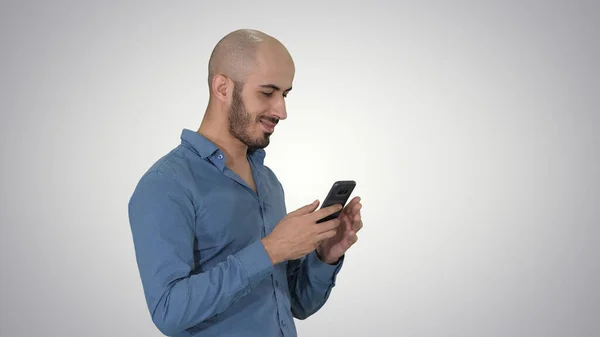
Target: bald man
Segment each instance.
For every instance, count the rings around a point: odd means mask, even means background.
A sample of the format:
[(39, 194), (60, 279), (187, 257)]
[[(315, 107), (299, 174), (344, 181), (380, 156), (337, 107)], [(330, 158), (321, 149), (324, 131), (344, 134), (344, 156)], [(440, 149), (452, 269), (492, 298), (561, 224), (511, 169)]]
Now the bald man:
[(360, 199), (356, 197), (349, 202), (338, 218), (320, 224), (316, 221), (340, 210), (337, 205), (318, 209), (318, 200), (287, 214), (282, 185), (272, 170), (264, 164), (265, 150), (278, 122), (287, 118), (285, 99), (291, 90), (295, 71), (294, 63), (286, 48), (276, 39), (262, 32), (246, 29), (232, 32), (219, 41), (211, 54), (208, 72), (209, 102), (199, 129), (195, 131), (183, 129), (179, 145), (156, 161), (140, 179), (129, 202), (129, 217), (138, 265), (147, 305), (154, 323), (163, 334), (170, 336), (258, 336), (263, 337), (296, 336), (295, 319), (305, 319), (317, 312), (328, 299), (344, 260), (345, 253), (357, 240), (357, 232), (362, 228)]

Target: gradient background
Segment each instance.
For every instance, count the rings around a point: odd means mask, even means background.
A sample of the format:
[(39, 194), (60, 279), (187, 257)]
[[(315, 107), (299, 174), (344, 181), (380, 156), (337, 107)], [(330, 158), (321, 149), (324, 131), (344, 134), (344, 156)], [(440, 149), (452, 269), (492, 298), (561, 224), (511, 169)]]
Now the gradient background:
[(363, 197), (364, 230), (350, 252), (328, 304), (309, 320), (297, 322), (300, 336), (600, 336), (600, 4), (596, 1), (499, 1), (311, 2), (105, 1), (2, 1), (0, 8), (1, 52), (0, 336), (161, 336), (146, 310), (127, 218), (127, 202), (139, 177), (156, 159), (178, 144), (181, 128), (197, 129), (207, 103), (207, 61), (213, 46), (224, 34), (239, 28), (258, 28), (280, 39), (292, 53), (298, 71), (288, 100), (289, 118), (278, 126), (265, 160), (285, 186), (289, 211), (322, 197), (336, 179), (354, 179), (359, 183), (354, 193)]

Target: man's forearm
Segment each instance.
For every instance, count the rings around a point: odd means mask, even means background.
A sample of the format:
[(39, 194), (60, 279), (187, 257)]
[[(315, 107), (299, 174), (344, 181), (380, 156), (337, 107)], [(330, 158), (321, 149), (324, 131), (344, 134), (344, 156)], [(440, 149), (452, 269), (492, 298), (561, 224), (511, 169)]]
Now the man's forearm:
[(335, 285), (336, 277), (343, 263), (343, 258), (339, 260), (337, 264), (331, 265), (319, 259), (316, 251), (314, 251), (301, 260), (288, 261), (288, 280), (292, 301), (292, 312), (297, 319), (304, 319), (310, 316), (320, 309), (325, 304), (328, 299), (332, 289)]
[(258, 241), (236, 254), (230, 256), (224, 261), (204, 272), (177, 280), (164, 278), (167, 274), (176, 275), (176, 270), (166, 271), (158, 276), (150, 274), (150, 269), (142, 269), (142, 279), (146, 292), (147, 303), (152, 314), (152, 320), (160, 331), (167, 335), (174, 335), (202, 322), (224, 311), (234, 302), (246, 294), (271, 271), (271, 262), (260, 256), (261, 243)]

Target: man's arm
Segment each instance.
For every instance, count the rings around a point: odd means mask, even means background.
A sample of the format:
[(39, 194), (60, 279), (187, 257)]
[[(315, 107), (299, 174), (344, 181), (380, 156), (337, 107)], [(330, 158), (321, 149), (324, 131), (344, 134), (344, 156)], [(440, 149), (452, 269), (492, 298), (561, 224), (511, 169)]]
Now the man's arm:
[(336, 278), (342, 266), (344, 257), (343, 255), (336, 264), (331, 265), (321, 261), (315, 251), (300, 259), (287, 261), (287, 273), (289, 288), (291, 295), (291, 310), (295, 318), (303, 320), (307, 318), (316, 312), (325, 304), (328, 299), (332, 289), (335, 285)]
[[(294, 317), (303, 320), (307, 318), (316, 312), (325, 304), (328, 299), (332, 289), (335, 285), (336, 278), (343, 264), (344, 255), (335, 264), (328, 264), (322, 261), (315, 250), (301, 258), (287, 261), (287, 277), (289, 289), (291, 296), (291, 310)], [(284, 211), (287, 212), (287, 208), (285, 205), (285, 191), (282, 184), (278, 181), (284, 200)]]
[(167, 173), (153, 172), (147, 174), (141, 179), (128, 204), (129, 217), (139, 271), (148, 308), (154, 323), (160, 331), (166, 335), (175, 335), (225, 310), (233, 303), (247, 293), (273, 270), (273, 265), (261, 241), (258, 240), (210, 269), (191, 276), (194, 266), (195, 216), (194, 205), (183, 187)]

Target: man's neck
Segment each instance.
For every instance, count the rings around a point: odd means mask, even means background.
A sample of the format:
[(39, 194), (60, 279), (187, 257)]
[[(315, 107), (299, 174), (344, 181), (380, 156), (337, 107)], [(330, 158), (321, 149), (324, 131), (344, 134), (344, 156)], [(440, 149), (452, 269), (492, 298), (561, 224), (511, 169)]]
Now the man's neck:
[(248, 147), (236, 138), (231, 135), (227, 126), (226, 123), (220, 123), (215, 120), (205, 117), (202, 122), (197, 132), (205, 137), (217, 145), (225, 155), (226, 159), (226, 165), (230, 166), (234, 166), (248, 162), (247, 161), (247, 155)]

